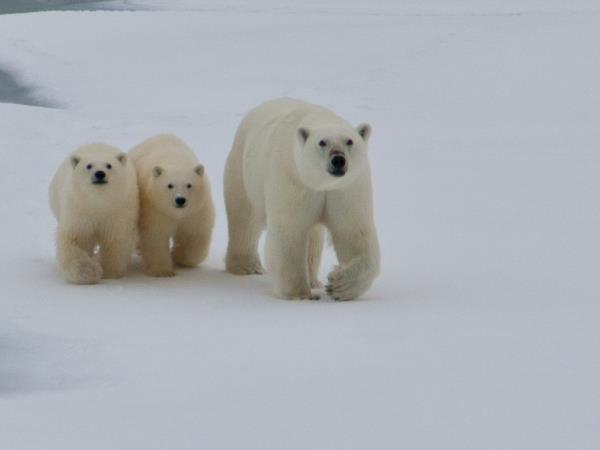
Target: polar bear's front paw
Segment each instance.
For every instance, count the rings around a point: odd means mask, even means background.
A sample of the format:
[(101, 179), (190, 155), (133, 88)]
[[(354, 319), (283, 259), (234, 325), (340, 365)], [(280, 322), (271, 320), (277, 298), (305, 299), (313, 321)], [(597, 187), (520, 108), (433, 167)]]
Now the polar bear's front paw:
[(157, 268), (149, 267), (150, 268), (145, 268), (144, 271), (145, 275), (155, 277), (173, 277), (175, 276), (175, 272), (170, 268), (166, 267), (161, 268)]
[(370, 278), (367, 273), (361, 272), (360, 267), (356, 264), (348, 264), (334, 269), (328, 276), (328, 283), (326, 287), (326, 292), (335, 300), (351, 300), (357, 297), (366, 291), (370, 284)]
[(71, 267), (66, 274), (69, 282), (76, 284), (97, 284), (102, 279), (103, 271), (101, 266), (98, 262), (91, 259), (81, 259), (73, 262)]

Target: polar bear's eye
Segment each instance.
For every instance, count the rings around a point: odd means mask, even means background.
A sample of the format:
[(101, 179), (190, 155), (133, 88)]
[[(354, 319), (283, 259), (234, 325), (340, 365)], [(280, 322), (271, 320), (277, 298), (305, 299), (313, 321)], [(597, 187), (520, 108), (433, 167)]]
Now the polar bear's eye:
[(187, 185), (187, 189), (191, 189), (192, 188), (192, 184), (188, 183)]
[(167, 185), (168, 189), (173, 189), (174, 188), (173, 184), (170, 183)]
[(320, 140), (319, 142), (319, 146), (324, 147), (328, 144), (327, 143), (325, 140)]
[(109, 162), (107, 165), (106, 163), (106, 167), (108, 170), (112, 169), (112, 166)]
[(352, 146), (353, 145), (353, 141), (352, 139), (348, 139), (346, 142), (347, 147), (348, 146)]
[(91, 170), (93, 166), (92, 164), (87, 164), (86, 168), (87, 170)]

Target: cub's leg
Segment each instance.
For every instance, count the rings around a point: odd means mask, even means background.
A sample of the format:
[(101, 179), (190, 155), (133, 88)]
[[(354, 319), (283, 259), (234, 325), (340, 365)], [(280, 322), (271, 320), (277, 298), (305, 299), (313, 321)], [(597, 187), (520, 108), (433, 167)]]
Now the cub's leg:
[(87, 233), (83, 234), (75, 230), (64, 229), (59, 226), (57, 237), (57, 258), (59, 266), (68, 281), (75, 284), (96, 284), (101, 280), (103, 271), (101, 266), (92, 256), (96, 243), (91, 233)]
[(165, 228), (159, 219), (153, 220), (150, 218), (144, 221), (140, 231), (140, 250), (143, 260), (143, 269), (145, 274), (149, 276), (160, 277), (170, 277), (175, 276), (172, 260), (170, 246), (171, 230)]
[(102, 237), (100, 241), (100, 258), (103, 270), (103, 278), (113, 278), (115, 279), (123, 277), (127, 272), (131, 256), (135, 247), (135, 232), (129, 230), (123, 231), (116, 229)]
[(172, 254), (173, 260), (177, 265), (185, 267), (194, 267), (204, 261), (208, 255), (212, 233), (212, 223), (209, 223), (209, 218), (205, 218), (201, 217), (188, 218), (185, 222), (181, 224), (176, 233), (174, 243), (174, 249)]

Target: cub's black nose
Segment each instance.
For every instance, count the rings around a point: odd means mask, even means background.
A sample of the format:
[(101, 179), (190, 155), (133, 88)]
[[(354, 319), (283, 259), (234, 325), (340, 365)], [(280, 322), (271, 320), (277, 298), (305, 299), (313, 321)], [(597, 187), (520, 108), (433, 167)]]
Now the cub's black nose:
[(182, 207), (184, 206), (186, 202), (186, 198), (184, 197), (177, 197), (175, 200), (175, 202), (178, 207)]
[(346, 160), (344, 156), (339, 155), (335, 155), (331, 160), (331, 166), (336, 170), (340, 170), (344, 168), (346, 164)]
[(106, 175), (107, 174), (103, 171), (96, 171), (94, 175), (96, 179), (101, 180), (105, 179)]

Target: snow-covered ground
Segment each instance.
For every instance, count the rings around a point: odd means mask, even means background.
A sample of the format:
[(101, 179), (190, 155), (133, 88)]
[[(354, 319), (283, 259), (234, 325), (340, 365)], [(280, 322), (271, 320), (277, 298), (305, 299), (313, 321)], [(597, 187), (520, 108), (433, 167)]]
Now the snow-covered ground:
[[(0, 148), (3, 162), (0, 279), (0, 450), (253, 449), (259, 450), (446, 449), (595, 449), (600, 447), (600, 7), (595, 1), (325, 1), (297, 2), (142, 1), (112, 2), (145, 11), (48, 12), (0, 16), (0, 62), (60, 109), (0, 103)], [(221, 183), (224, 161), (242, 113), (260, 102), (278, 96), (292, 96), (327, 105), (355, 123), (368, 120), (375, 128), (370, 147), (375, 183), (376, 216), (382, 248), (382, 274), (365, 297), (350, 303), (277, 300), (270, 295), (269, 277), (234, 277), (223, 272), (226, 229)], [(92, 286), (66, 285), (54, 263), (54, 221), (47, 204), (47, 186), (59, 162), (79, 144), (101, 140), (127, 149), (155, 132), (180, 134), (197, 152), (212, 180), (219, 217), (209, 263), (166, 280), (143, 277), (137, 259), (129, 277)], [(322, 275), (335, 263), (329, 248)]]

